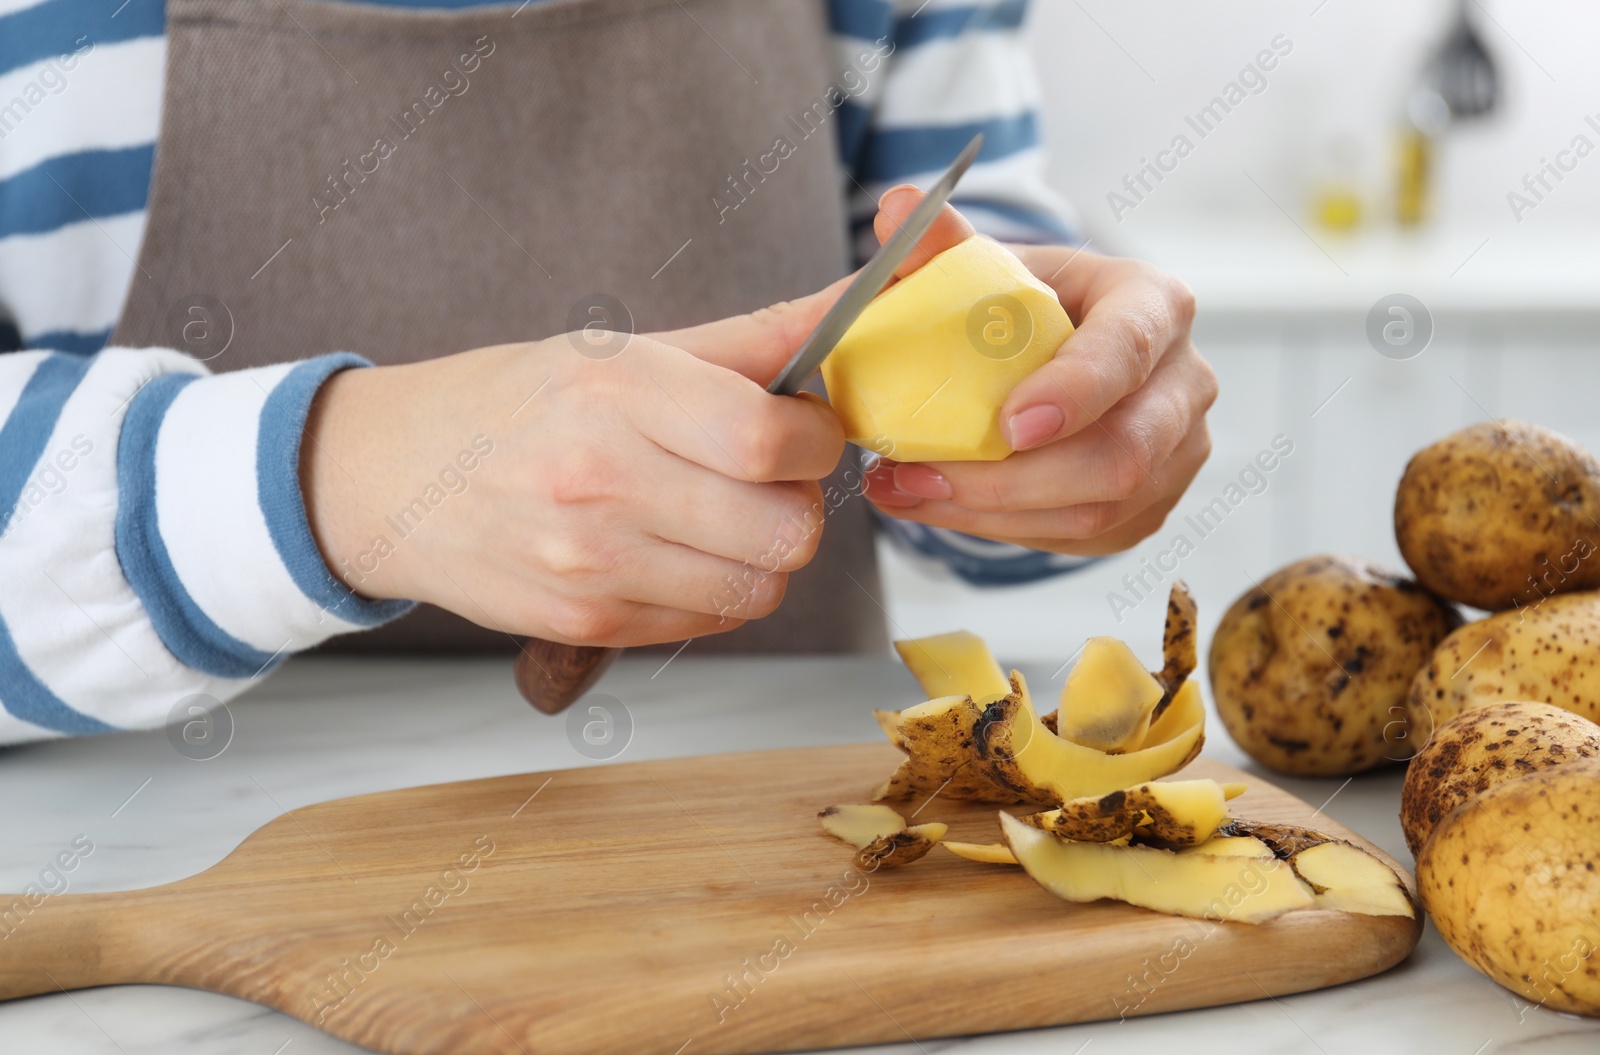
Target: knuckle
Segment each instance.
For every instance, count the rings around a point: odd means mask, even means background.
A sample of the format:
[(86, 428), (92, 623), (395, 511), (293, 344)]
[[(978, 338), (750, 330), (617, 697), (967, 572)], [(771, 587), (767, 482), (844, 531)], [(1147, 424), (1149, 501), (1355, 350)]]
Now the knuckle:
[(1099, 537), (1117, 524), (1117, 506), (1111, 502), (1099, 502), (1080, 505), (1072, 508), (1067, 519), (1067, 535), (1074, 538), (1087, 539)]
[(1131, 383), (1130, 389), (1142, 384), (1149, 376), (1153, 369), (1156, 353), (1153, 321), (1143, 313), (1127, 316), (1121, 331), (1123, 350), (1126, 354)]
[(749, 318), (761, 328), (773, 328), (785, 326), (794, 316), (796, 307), (793, 301), (780, 301), (764, 307), (759, 308), (749, 313)]
[(607, 498), (613, 494), (619, 482), (619, 470), (602, 452), (588, 446), (581, 446), (558, 459), (551, 459), (546, 488), (549, 498), (555, 505), (579, 505), (588, 504)]
[(778, 497), (772, 521), (775, 525), (768, 537), (762, 540), (764, 545), (763, 558), (759, 563), (761, 570), (787, 572), (804, 567), (814, 556), (820, 541), (824, 516), (824, 508), (813, 487), (804, 490), (794, 489)]
[(775, 413), (763, 406), (740, 416), (732, 430), (731, 455), (743, 472), (758, 482), (769, 482), (778, 478), (782, 470), (787, 443), (787, 435)]
[(1107, 497), (1115, 502), (1132, 498), (1143, 488), (1153, 469), (1154, 453), (1149, 438), (1138, 433), (1118, 445), (1107, 472), (1105, 491)]
[(605, 602), (568, 601), (560, 604), (547, 620), (557, 634), (571, 641), (587, 643), (605, 643), (618, 638), (626, 628), (627, 618), (618, 605)]
[(726, 633), (742, 626), (749, 620), (730, 614), (723, 615), (707, 615), (685, 620), (676, 630), (672, 639), (677, 640)]
[(1215, 404), (1220, 392), (1219, 382), (1215, 370), (1208, 361), (1196, 354), (1200, 364), (1200, 376), (1197, 388), (1197, 393), (1202, 412), (1207, 411)]
[(549, 572), (565, 583), (569, 584), (591, 576), (606, 566), (606, 561), (595, 545), (567, 532), (553, 531), (542, 534), (538, 544), (540, 561)]
[(1162, 280), (1166, 289), (1169, 306), (1174, 322), (1185, 331), (1193, 324), (1196, 312), (1196, 298), (1192, 289), (1183, 281), (1169, 274), (1162, 273)]
[(742, 614), (749, 618), (762, 618), (776, 611), (785, 596), (788, 576), (785, 572), (761, 573), (757, 578), (754, 589), (748, 602), (744, 607)]

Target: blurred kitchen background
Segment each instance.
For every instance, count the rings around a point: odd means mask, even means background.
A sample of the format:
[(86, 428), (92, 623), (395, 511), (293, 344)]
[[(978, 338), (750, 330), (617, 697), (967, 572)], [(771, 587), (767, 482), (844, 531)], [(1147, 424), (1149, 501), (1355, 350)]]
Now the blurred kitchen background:
[[(1600, 449), (1600, 62), (1600, 6), (1578, 0), (1314, 0), (1233, 2), (1033, 0), (1029, 27), (1040, 73), (1053, 183), (1074, 205), (1092, 250), (1150, 259), (1188, 281), (1199, 299), (1196, 341), (1219, 375), (1222, 394), (1209, 418), (1215, 446), (1210, 461), (1163, 529), (1131, 552), (1041, 585), (984, 591), (930, 575), (896, 552), (883, 553), (892, 631), (899, 638), (965, 627), (987, 636), (1003, 659), (1060, 666), (1090, 634), (1117, 633), (1145, 654), (1157, 654), (1167, 574), (1153, 599), (1114, 614), (1109, 595), (1138, 600), (1123, 584), (1185, 534), (1194, 548), (1176, 567), (1200, 598), (1204, 644), (1227, 605), (1253, 582), (1293, 559), (1319, 552), (1347, 552), (1403, 569), (1392, 533), (1393, 490), (1412, 452), (1456, 429), (1492, 416), (1531, 419)], [(1294, 449), (1246, 498), (1197, 528), (1190, 522), (1281, 435)], [(1396, 293), (1421, 301), (1434, 330), (1425, 350), (1408, 358), (1404, 319), (1378, 307), (1379, 354), (1366, 332), (1374, 304)], [(1107, 199), (1113, 191), (1134, 200), (1124, 182), (1184, 134), (1194, 148), (1131, 206)], [(1232, 81), (1248, 90), (1203, 138), (1190, 123)], [(1275, 68), (1243, 81), (1240, 73), (1278, 38)], [(1412, 342), (1425, 320), (1414, 311)], [(1464, 13), (1471, 39), (1458, 35)]]

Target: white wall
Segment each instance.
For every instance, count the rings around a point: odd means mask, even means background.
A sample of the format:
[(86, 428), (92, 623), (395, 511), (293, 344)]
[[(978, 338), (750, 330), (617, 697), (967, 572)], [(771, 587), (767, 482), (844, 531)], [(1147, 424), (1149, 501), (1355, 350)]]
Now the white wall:
[[(1197, 3), (1192, 0), (1034, 0), (1031, 29), (1045, 96), (1046, 134), (1054, 155), (1053, 178), (1103, 239), (1200, 210), (1276, 212), (1245, 175), (1247, 171), (1291, 212), (1306, 212), (1306, 186), (1341, 138), (1355, 142), (1361, 172), (1373, 197), (1389, 193), (1392, 138), (1407, 90), (1453, 14), (1454, 0), (1247, 0)], [(1449, 137), (1441, 159), (1440, 216), (1446, 224), (1512, 219), (1505, 197), (1532, 170), (1583, 131), (1600, 147), (1600, 135), (1583, 124), (1584, 114), (1600, 114), (1599, 7), (1584, 0), (1469, 0), (1470, 15), (1501, 73), (1504, 101), (1497, 115)], [(1294, 43), (1258, 95), (1249, 97), (1203, 142), (1183, 124), (1183, 115), (1203, 107), (1278, 33)], [(1185, 130), (1197, 147), (1142, 205), (1117, 225), (1105, 197), (1129, 171)], [(1599, 153), (1586, 159), (1523, 224), (1555, 225), (1600, 211)]]

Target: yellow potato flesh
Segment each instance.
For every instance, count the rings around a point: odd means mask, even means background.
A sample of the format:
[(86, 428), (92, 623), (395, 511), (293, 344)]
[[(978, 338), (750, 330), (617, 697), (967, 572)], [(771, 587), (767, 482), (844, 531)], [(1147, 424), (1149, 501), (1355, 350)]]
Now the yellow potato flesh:
[(941, 253), (884, 292), (866, 308), (825, 361), (822, 370), (830, 401), (852, 442), (898, 461), (999, 460), (1012, 453), (1000, 430), (999, 409), (1017, 383), (1053, 357), (1073, 328), (1055, 293), (1035, 276), (1009, 251), (989, 238), (974, 236)]
[(1303, 850), (1290, 858), (1290, 863), (1298, 875), (1314, 887), (1317, 907), (1368, 915), (1393, 915), (1414, 918), (1415, 908), (1409, 894), (1393, 871), (1381, 861), (1351, 844), (1333, 841)]
[(1215, 856), (1232, 856), (1255, 857), (1272, 856), (1272, 850), (1264, 841), (1251, 836), (1216, 836), (1198, 845), (1178, 849), (1176, 853)]
[(967, 695), (980, 704), (1004, 696), (1011, 690), (1008, 680), (983, 639), (969, 631), (957, 631), (923, 638), (895, 641), (896, 651), (930, 699), (953, 695)]
[(1170, 914), (1252, 923), (1264, 922), (1286, 912), (1314, 905), (1313, 893), (1285, 863), (1272, 856), (1248, 857), (1183, 854), (1156, 848), (1065, 841), (1003, 813), (999, 816), (1004, 834), (1019, 863), (1041, 886), (1067, 901), (1085, 902), (1108, 898)]
[(838, 839), (858, 848), (864, 847), (881, 838), (901, 832), (906, 828), (904, 820), (898, 812), (888, 806), (872, 804), (829, 806), (818, 815), (822, 828)]
[[(1059, 738), (1042, 723), (1026, 695), (1026, 686), (1017, 674), (1019, 698), (1011, 702), (1009, 696), (984, 708), (964, 694), (941, 697), (898, 712), (874, 712), (890, 740), (908, 756), (872, 798), (879, 800), (938, 794), (947, 799), (1001, 803), (1037, 802), (1056, 805), (1072, 798), (1104, 794), (1173, 773), (1198, 754), (1204, 737), (1205, 708), (1196, 682), (1186, 682), (1163, 713), (1151, 725), (1135, 751), (1112, 755)], [(976, 744), (985, 731), (999, 732), (1006, 742), (1004, 751), (986, 754)]]
[(1140, 741), (1148, 729), (1151, 713), (1164, 694), (1163, 687), (1142, 665), (1126, 643), (1111, 637), (1092, 637), (1085, 644), (1082, 655), (1069, 674), (1061, 692), (1057, 731), (1062, 738), (1105, 752), (1128, 751)]
[(1108, 754), (1059, 737), (1042, 726), (1020, 674), (1012, 672), (1020, 690), (1018, 704), (1009, 718), (1007, 754), (992, 759), (988, 766), (1001, 777), (1001, 784), (1027, 788), (1033, 800), (1061, 803), (1075, 798), (1102, 795), (1174, 773), (1198, 753), (1204, 736), (1204, 706), (1196, 683), (1186, 682), (1162, 716), (1150, 726), (1137, 750), (1122, 754)]
[(1000, 843), (980, 844), (956, 841), (945, 841), (942, 845), (951, 852), (966, 859), (982, 863), (1005, 864), (1014, 865), (1018, 863), (1011, 851), (1005, 844)]

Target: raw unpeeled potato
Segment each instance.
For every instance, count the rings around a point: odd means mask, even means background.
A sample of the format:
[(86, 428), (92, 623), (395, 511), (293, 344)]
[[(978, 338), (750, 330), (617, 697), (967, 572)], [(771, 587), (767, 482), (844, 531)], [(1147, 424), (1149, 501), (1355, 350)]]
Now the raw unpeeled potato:
[(1343, 776), (1407, 757), (1415, 750), (1405, 702), (1412, 678), (1460, 620), (1454, 609), (1411, 581), (1365, 561), (1338, 555), (1306, 559), (1279, 570), (1239, 598), (1223, 617), (1211, 644), (1209, 671), (1218, 713), (1232, 737), (1252, 758), (1279, 772), (1302, 776)]
[(1394, 511), (1395, 533), (1403, 556), (1420, 582), (1444, 598), (1491, 611), (1533, 605), (1554, 594), (1600, 587), (1600, 463), (1573, 441), (1542, 426), (1516, 421), (1497, 421), (1470, 426), (1429, 446), (1412, 457), (1399, 484)]
[(1430, 741), (1408, 765), (1402, 794), (1401, 819), (1407, 846), (1417, 856), (1436, 826), (1457, 807), (1489, 789), (1537, 771), (1580, 759), (1600, 757), (1600, 725), (1550, 704), (1521, 701), (1504, 701), (1470, 709), (1439, 725)]
[(1437, 825), (1418, 859), (1417, 875), (1423, 901), (1442, 937), (1477, 970), (1531, 1002), (1558, 1010), (1600, 1017), (1600, 794), (1600, 759), (1579, 759), (1499, 784), (1461, 804)]
[(1425, 743), (1434, 729), (1465, 710), (1503, 700), (1539, 701), (1556, 705), (1593, 721), (1600, 721), (1600, 591), (1559, 595), (1520, 611), (1506, 611), (1465, 625), (1450, 634), (1412, 681), (1408, 697), (1408, 723), (1417, 743)]
[(1017, 383), (1053, 357), (1073, 328), (1055, 293), (998, 242), (976, 235), (942, 252), (886, 290), (864, 310), (824, 362), (822, 369), (829, 399), (852, 442), (896, 461), (999, 460), (1012, 453), (1000, 430), (999, 409)]

